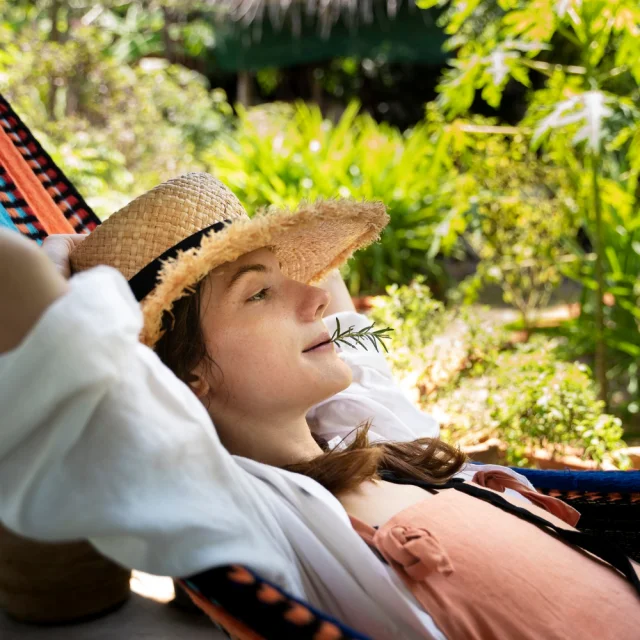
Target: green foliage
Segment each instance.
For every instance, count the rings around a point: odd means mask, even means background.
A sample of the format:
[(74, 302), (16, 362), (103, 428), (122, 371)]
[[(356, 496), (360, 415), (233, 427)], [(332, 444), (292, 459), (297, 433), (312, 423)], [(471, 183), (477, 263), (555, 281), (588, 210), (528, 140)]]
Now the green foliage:
[[(110, 213), (132, 197), (181, 172), (205, 169), (201, 156), (219, 134), (230, 126), (231, 109), (222, 91), (209, 91), (206, 81), (200, 74), (158, 58), (133, 59), (129, 45), (125, 56), (122, 48), (136, 31), (130, 8), (124, 19), (104, 10), (95, 20), (78, 20), (67, 24), (60, 18), (60, 33), (54, 40), (46, 13), (39, 13), (37, 8), (22, 13), (23, 22), (14, 15), (11, 22), (0, 22), (0, 38), (7, 39), (7, 46), (0, 50), (0, 78), (3, 92), (69, 176), (100, 214)], [(140, 21), (154, 21), (158, 16), (139, 17)]]
[(504, 301), (514, 306), (521, 314), (524, 325), (528, 328), (531, 311), (546, 306), (553, 291), (562, 279), (561, 265), (570, 256), (566, 240), (576, 235), (575, 217), (571, 211), (573, 202), (567, 188), (565, 173), (554, 166), (544, 157), (540, 158), (528, 151), (526, 141), (521, 134), (510, 138), (493, 136), (491, 153), (486, 153), (474, 167), (474, 174), (480, 186), (474, 200), (478, 233), (469, 240), (481, 260), (476, 272), (462, 286), (467, 301), (474, 300), (482, 287), (489, 283), (498, 284), (502, 289)]
[(392, 218), (379, 243), (359, 253), (349, 266), (345, 276), (352, 294), (378, 292), (391, 282), (406, 283), (418, 272), (435, 279), (443, 279), (443, 272), (434, 259), (438, 251), (451, 252), (465, 227), (464, 208), (455, 206), (456, 199), (462, 200), (463, 189), (455, 186), (465, 180), (455, 170), (444, 176), (431, 128), (425, 123), (404, 134), (392, 127), (376, 123), (369, 115), (358, 114), (358, 105), (352, 102), (336, 125), (324, 119), (318, 107), (299, 103), (293, 106), (278, 104), (246, 111), (240, 109), (238, 126), (233, 136), (223, 139), (206, 154), (206, 160), (212, 172), (235, 192), (251, 213), (267, 205), (294, 208), (302, 201), (323, 198), (346, 198), (384, 201)]
[(386, 340), (390, 339), (391, 328), (387, 327), (379, 329), (374, 329), (375, 323), (359, 330), (355, 330), (353, 325), (346, 329), (342, 329), (338, 318), (336, 318), (336, 328), (329, 341), (335, 343), (342, 343), (353, 348), (359, 346), (366, 350), (373, 349), (378, 353), (381, 347), (387, 353)]
[[(611, 207), (608, 211), (605, 227), (606, 264), (605, 279), (608, 296), (604, 308), (604, 340), (609, 352), (615, 356), (610, 363), (608, 370), (609, 383), (613, 393), (618, 397), (622, 391), (621, 408), (629, 408), (631, 412), (637, 412), (640, 392), (640, 245), (636, 239), (640, 236), (640, 216), (636, 215), (626, 222), (621, 219), (621, 210)], [(595, 321), (595, 303), (597, 296), (594, 259), (577, 248), (575, 252), (581, 254), (582, 260), (573, 264), (565, 264), (564, 269), (566, 275), (583, 283), (584, 287), (580, 301), (582, 312), (580, 317), (563, 325), (556, 333), (567, 338), (565, 350), (568, 357), (594, 353), (596, 332)]]
[(549, 449), (555, 454), (564, 453), (568, 447), (578, 451), (586, 458), (601, 462), (606, 455), (625, 445), (621, 440), (623, 432), (620, 419), (604, 412), (604, 403), (598, 400), (588, 368), (584, 364), (560, 362), (549, 343), (535, 341), (512, 352), (503, 352), (498, 359), (489, 387), (488, 404), (492, 425), (501, 439), (507, 443), (507, 459), (510, 464), (526, 465), (528, 456), (537, 448)]
[(387, 295), (376, 298), (369, 317), (377, 324), (394, 328), (388, 347), (390, 363), (402, 378), (412, 371), (424, 372), (417, 378), (409, 379), (423, 389), (429, 387), (428, 397), (423, 398), (428, 411), (437, 405), (451, 417), (443, 432), (456, 441), (463, 439), (473, 443), (473, 434), (498, 437), (506, 446), (506, 456), (509, 464), (528, 465), (528, 456), (538, 447), (559, 455), (568, 450), (600, 463), (623, 445), (620, 419), (605, 413), (603, 403), (596, 398), (596, 390), (586, 365), (562, 360), (555, 343), (537, 336), (530, 343), (511, 346), (505, 332), (484, 317), (481, 308), (466, 306), (448, 309), (433, 297), (422, 279), (405, 286), (392, 286), (387, 289)]
[(450, 318), (443, 303), (433, 298), (423, 276), (418, 276), (408, 285), (395, 284), (387, 286), (386, 295), (375, 298), (369, 315), (376, 325), (389, 327), (393, 330), (388, 345), (389, 357), (398, 371), (405, 371), (415, 364), (416, 355), (420, 357), (431, 342), (444, 329)]
[[(602, 398), (608, 399), (608, 378), (624, 373), (629, 380), (628, 389), (637, 391), (637, 356), (630, 347), (640, 343), (635, 307), (638, 270), (634, 245), (638, 219), (638, 177), (640, 168), (640, 8), (636, 0), (496, 0), (489, 2), (458, 0), (446, 2), (423, 0), (422, 6), (447, 5), (441, 20), (450, 35), (449, 48), (457, 54), (439, 87), (439, 103), (451, 119), (469, 111), (477, 93), (493, 108), (501, 102), (507, 84), (515, 82), (530, 87), (527, 114), (520, 125), (531, 137), (531, 148), (544, 151), (552, 162), (566, 173), (566, 184), (574, 204), (574, 222), (586, 229), (594, 251), (587, 257), (576, 245), (575, 260), (564, 272), (578, 280), (587, 291), (578, 333), (591, 333), (595, 356), (595, 368)], [(605, 301), (610, 295), (615, 298), (615, 306), (606, 309)], [(607, 348), (614, 358), (606, 358)]]

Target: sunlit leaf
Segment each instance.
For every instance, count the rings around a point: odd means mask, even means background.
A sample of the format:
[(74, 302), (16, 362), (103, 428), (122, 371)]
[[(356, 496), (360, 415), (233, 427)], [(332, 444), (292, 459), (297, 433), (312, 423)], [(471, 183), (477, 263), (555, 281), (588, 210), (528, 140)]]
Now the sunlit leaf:
[(585, 122), (583, 126), (576, 134), (573, 140), (574, 144), (578, 144), (582, 141), (586, 140), (589, 147), (594, 153), (599, 151), (600, 143), (603, 133), (603, 123), (613, 112), (607, 105), (607, 99), (603, 93), (599, 91), (589, 91), (582, 95), (583, 108), (581, 114)]
[(605, 251), (610, 265), (613, 270), (614, 274), (620, 274), (622, 271), (620, 264), (617, 257), (615, 249), (612, 247), (606, 247)]
[(507, 58), (517, 58), (518, 55), (497, 49), (488, 56), (488, 70), (495, 85), (501, 86), (509, 74), (509, 66), (507, 63)]
[(588, 149), (596, 154), (600, 148), (600, 142), (603, 136), (603, 128), (604, 122), (613, 112), (607, 104), (612, 100), (599, 91), (588, 91), (556, 104), (551, 113), (540, 121), (533, 136), (533, 143), (538, 142), (540, 138), (554, 129), (561, 129), (577, 123), (582, 124), (573, 138), (573, 145), (585, 141)]
[(556, 15), (553, 9), (553, 0), (532, 0), (520, 11), (512, 11), (506, 14), (503, 19), (503, 23), (507, 29), (510, 36), (520, 36), (529, 40), (547, 42), (550, 40), (555, 30), (555, 25)]
[(570, 8), (579, 6), (581, 4), (581, 0), (557, 0), (554, 9), (559, 18), (564, 18), (567, 12)]

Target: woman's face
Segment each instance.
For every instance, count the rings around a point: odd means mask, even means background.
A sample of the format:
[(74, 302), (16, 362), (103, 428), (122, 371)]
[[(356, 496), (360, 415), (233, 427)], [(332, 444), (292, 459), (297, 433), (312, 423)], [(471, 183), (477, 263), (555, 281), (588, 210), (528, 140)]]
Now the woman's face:
[(347, 387), (351, 381), (351, 370), (338, 356), (322, 319), (323, 312), (329, 301), (329, 294), (322, 289), (288, 279), (281, 272), (278, 260), (269, 249), (260, 249), (219, 267), (207, 276), (202, 290), (201, 323), (208, 352), (217, 365), (212, 371), (199, 373), (207, 377), (209, 409), (215, 421), (217, 410), (236, 415), (297, 417), (304, 414), (314, 405)]

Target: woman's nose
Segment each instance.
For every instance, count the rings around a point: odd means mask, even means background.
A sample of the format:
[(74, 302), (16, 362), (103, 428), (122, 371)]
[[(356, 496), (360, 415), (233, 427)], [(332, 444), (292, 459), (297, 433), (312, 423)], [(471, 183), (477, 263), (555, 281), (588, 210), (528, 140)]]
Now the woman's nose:
[(325, 311), (329, 305), (330, 299), (330, 294), (325, 290), (321, 288), (317, 287), (313, 287), (318, 295), (318, 300), (315, 317), (320, 320), (323, 316)]
[(330, 296), (328, 292), (321, 288), (309, 285), (303, 285), (305, 289), (303, 297), (304, 302), (302, 306), (302, 313), (304, 321), (315, 321), (322, 318), (325, 311), (329, 304)]

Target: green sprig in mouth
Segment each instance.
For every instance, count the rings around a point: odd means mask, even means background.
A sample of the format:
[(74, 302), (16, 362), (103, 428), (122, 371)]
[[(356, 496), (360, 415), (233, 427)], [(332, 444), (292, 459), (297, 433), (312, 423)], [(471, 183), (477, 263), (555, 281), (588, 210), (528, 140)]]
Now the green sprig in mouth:
[(384, 340), (391, 339), (389, 334), (393, 329), (389, 327), (374, 330), (375, 323), (355, 332), (353, 324), (347, 330), (342, 330), (338, 319), (336, 317), (336, 329), (329, 340), (334, 343), (342, 343), (354, 348), (357, 344), (366, 350), (369, 350), (368, 344), (372, 345), (377, 352), (380, 352), (379, 345), (383, 348), (386, 353), (388, 350)]

